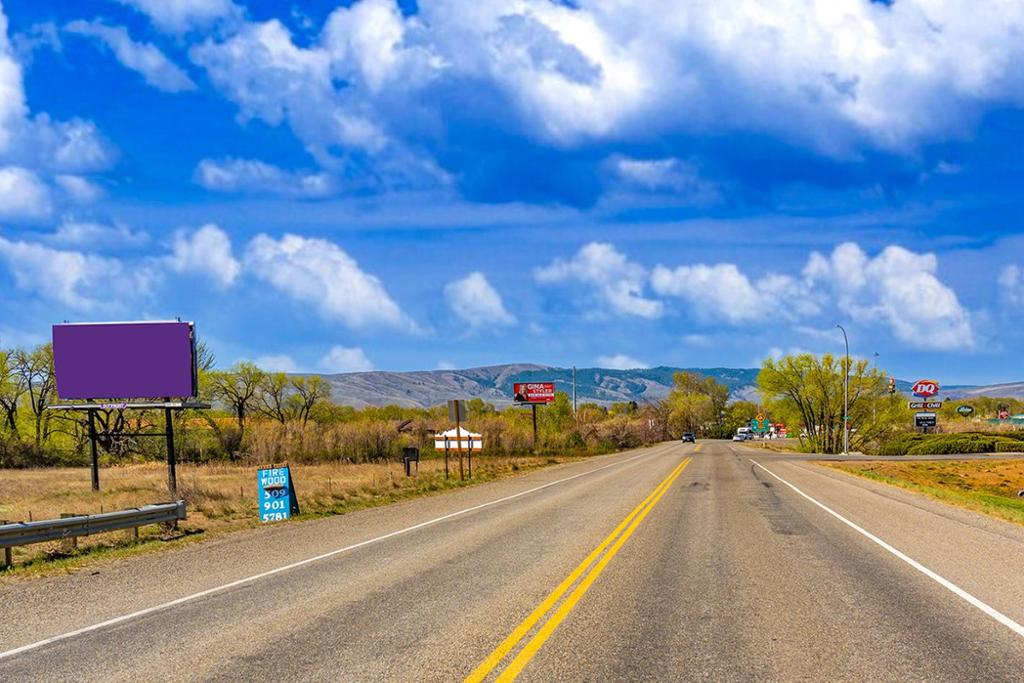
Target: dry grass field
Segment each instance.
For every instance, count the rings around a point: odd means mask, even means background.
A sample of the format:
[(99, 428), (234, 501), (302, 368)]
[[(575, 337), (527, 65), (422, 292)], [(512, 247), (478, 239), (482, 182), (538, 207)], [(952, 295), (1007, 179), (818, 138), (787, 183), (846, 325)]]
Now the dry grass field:
[[(157, 526), (142, 528), (140, 542), (132, 543), (128, 532), (113, 532), (79, 539), (77, 551), (57, 543), (19, 547), (14, 550), (15, 567), (7, 577), (73, 568), (104, 556), (145, 552), (216, 534), (258, 525), (256, 467), (251, 465), (218, 464), (214, 465), (180, 465), (177, 469), (179, 496), (188, 502), (188, 518), (175, 533), (165, 536)], [(423, 459), (416, 476), (406, 477), (401, 463), (292, 465), (292, 475), (303, 517), (338, 514), (492, 479), (569, 459), (549, 457), (481, 457), (474, 457), (472, 481), (459, 482), (457, 458), (451, 459), (451, 477), (445, 480), (443, 459)], [(101, 492), (92, 492), (88, 468), (0, 470), (0, 520), (21, 521), (58, 518), (62, 513), (91, 513), (123, 509), (168, 500), (165, 466), (160, 462), (104, 468), (100, 472)]]
[(1024, 460), (992, 460), (911, 462), (913, 461), (821, 463), (830, 467), (912, 490), (949, 503), (988, 514), (1019, 524), (1024, 524), (1024, 498), (1017, 494), (1024, 489)]

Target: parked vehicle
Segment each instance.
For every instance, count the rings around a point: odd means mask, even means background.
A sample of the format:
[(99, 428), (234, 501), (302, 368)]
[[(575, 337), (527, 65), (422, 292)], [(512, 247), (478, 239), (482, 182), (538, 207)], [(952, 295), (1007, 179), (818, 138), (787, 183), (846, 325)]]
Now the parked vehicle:
[(685, 432), (682, 436), (681, 442), (687, 443), (685, 442), (696, 443), (695, 435), (690, 432)]

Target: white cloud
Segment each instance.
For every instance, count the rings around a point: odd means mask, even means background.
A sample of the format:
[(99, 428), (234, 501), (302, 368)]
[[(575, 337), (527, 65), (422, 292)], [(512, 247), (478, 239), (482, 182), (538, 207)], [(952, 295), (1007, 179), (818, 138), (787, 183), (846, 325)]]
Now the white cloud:
[(37, 293), (44, 299), (59, 303), (80, 312), (118, 309), (121, 297), (128, 298), (147, 294), (153, 274), (144, 268), (126, 269), (120, 260), (69, 250), (59, 250), (37, 243), (22, 241), (11, 241), (0, 237), (0, 258), (5, 261), (18, 289)]
[(611, 369), (623, 370), (648, 368), (649, 366), (644, 362), (623, 354), (616, 354), (614, 355), (602, 355), (597, 358), (597, 362), (600, 367)]
[(166, 32), (175, 33), (183, 33), (193, 29), (207, 27), (221, 20), (238, 18), (241, 14), (241, 9), (229, 0), (118, 0), (123, 4), (131, 7), (148, 16), (156, 27)]
[(299, 373), (301, 371), (298, 365), (291, 356), (283, 353), (278, 355), (267, 355), (257, 358), (254, 362), (256, 366), (265, 371), (270, 372)]
[(1004, 267), (1000, 273), (997, 280), (1000, 290), (1000, 297), (1008, 304), (1016, 307), (1024, 305), (1024, 272), (1018, 265), (1012, 264)]
[(42, 218), (48, 216), (51, 211), (50, 193), (47, 187), (34, 172), (24, 168), (15, 166), (0, 167), (0, 218)]
[(172, 62), (155, 45), (133, 41), (124, 27), (107, 25), (99, 21), (90, 21), (77, 20), (65, 25), (65, 31), (79, 35), (94, 38), (108, 47), (123, 66), (142, 75), (146, 82), (154, 87), (167, 92), (178, 92), (196, 89), (196, 86), (184, 71)]
[(229, 158), (224, 160), (202, 159), (196, 167), (195, 178), (198, 183), (207, 189), (222, 192), (268, 193), (286, 196), (309, 197), (322, 197), (330, 194), (335, 190), (333, 178), (326, 173), (309, 173), (288, 171), (258, 160)]
[[(969, 312), (961, 305), (954, 291), (937, 277), (938, 262), (934, 254), (919, 254), (897, 246), (889, 246), (872, 259), (855, 243), (843, 243), (827, 255), (813, 251), (799, 276), (769, 273), (754, 281), (732, 263), (681, 266), (674, 269), (658, 266), (652, 274), (652, 288), (659, 294), (683, 299), (699, 318), (710, 321), (718, 320), (737, 325), (782, 319), (790, 322), (817, 318), (830, 311), (838, 320), (848, 319), (868, 327), (880, 324), (887, 326), (896, 338), (911, 347), (942, 350), (974, 347), (975, 336)], [(803, 333), (815, 328), (798, 326)]]
[(245, 267), (255, 275), (296, 300), (313, 306), (326, 318), (340, 321), (353, 328), (381, 325), (415, 328), (390, 297), (377, 277), (364, 272), (355, 260), (335, 244), (324, 240), (287, 234), (278, 240), (264, 234), (256, 237), (249, 243), (245, 257)]
[(50, 240), (54, 244), (67, 247), (77, 247), (93, 249), (110, 248), (121, 249), (139, 247), (149, 242), (149, 235), (143, 230), (134, 230), (129, 226), (118, 223), (111, 225), (85, 221), (66, 220), (60, 224)]
[(631, 262), (611, 244), (594, 242), (583, 246), (571, 260), (558, 259), (547, 266), (536, 270), (534, 274), (536, 280), (543, 284), (576, 281), (593, 289), (599, 302), (611, 313), (646, 318), (658, 318), (662, 313), (663, 306), (661, 302), (643, 297), (647, 274), (646, 269), (638, 263)]
[(515, 324), (516, 318), (507, 311), (499, 294), (490, 284), (482, 273), (474, 272), (461, 279), (450, 282), (444, 287), (444, 296), (449, 307), (455, 315), (474, 329), (508, 326)]
[(191, 233), (180, 231), (175, 234), (172, 246), (172, 255), (168, 257), (168, 265), (173, 271), (203, 274), (211, 278), (222, 286), (226, 287), (234, 283), (241, 270), (240, 262), (233, 256), (230, 236), (215, 224), (207, 224)]
[(933, 253), (916, 253), (895, 245), (889, 246), (874, 258), (868, 257), (860, 247), (853, 243), (845, 243), (836, 247), (830, 256), (813, 253), (804, 270), (804, 276), (812, 286), (824, 285), (831, 288), (838, 309), (858, 322), (868, 324), (879, 322), (887, 323), (897, 339), (915, 347), (940, 350), (969, 349), (975, 345), (975, 337), (969, 314), (960, 303), (955, 292), (937, 278), (938, 260)]
[(98, 185), (81, 176), (66, 174), (59, 174), (54, 179), (57, 185), (74, 201), (81, 204), (86, 204), (94, 202), (99, 199), (104, 195), (103, 189)]
[(689, 162), (673, 158), (643, 160), (626, 157), (618, 157), (613, 160), (615, 170), (621, 179), (630, 187), (653, 192), (671, 192), (675, 197), (685, 199), (693, 203), (711, 203), (719, 200), (721, 196), (717, 186), (713, 183), (703, 179), (697, 166)]
[(366, 372), (375, 369), (373, 364), (361, 348), (335, 345), (329, 351), (320, 361), (320, 366), (326, 373)]

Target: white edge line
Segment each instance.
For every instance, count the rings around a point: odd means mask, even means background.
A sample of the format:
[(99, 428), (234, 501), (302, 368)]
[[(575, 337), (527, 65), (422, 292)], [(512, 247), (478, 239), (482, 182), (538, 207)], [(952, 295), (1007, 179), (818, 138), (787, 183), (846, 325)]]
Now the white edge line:
[(754, 460), (750, 459), (752, 463), (800, 495), (895, 556), (976, 608), (1013, 631), (1019, 636), (1024, 637), (1024, 626), (1005, 615), (912, 558), (815, 499)]
[(244, 578), (120, 616), (98, 623), (44, 639), (0, 653), (0, 661), (53, 643), (65, 640), (190, 602), (223, 591), (281, 573), (426, 527), (485, 508), (505, 502), (612, 467), (622, 465), (638, 458), (652, 455), (654, 452), (646, 452), (625, 459), (507, 496), (438, 517), (373, 538)]

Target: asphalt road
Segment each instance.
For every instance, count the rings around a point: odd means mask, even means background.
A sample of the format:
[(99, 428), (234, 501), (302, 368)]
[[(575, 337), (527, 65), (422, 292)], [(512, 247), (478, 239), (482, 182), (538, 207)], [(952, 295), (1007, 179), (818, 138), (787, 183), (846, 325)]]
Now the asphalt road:
[(0, 590), (0, 681), (49, 680), (260, 680), (425, 681), (493, 680), (556, 681), (779, 680), (1023, 680), (1024, 671), (1024, 529), (812, 464), (722, 441), (692, 445), (670, 444), (551, 468), (439, 496), (313, 522), (267, 527), (171, 552), (137, 557), (95, 571), (13, 585)]

